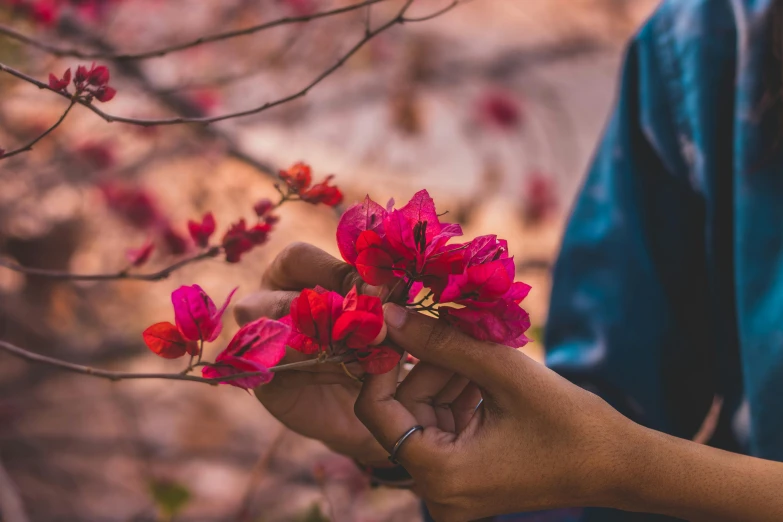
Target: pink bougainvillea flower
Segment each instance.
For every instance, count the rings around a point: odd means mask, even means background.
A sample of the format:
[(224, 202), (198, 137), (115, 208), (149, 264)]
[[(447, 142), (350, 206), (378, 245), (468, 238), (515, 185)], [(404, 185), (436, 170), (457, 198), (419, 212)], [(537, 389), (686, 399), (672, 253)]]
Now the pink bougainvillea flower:
[[(227, 384), (244, 389), (252, 389), (271, 381), (274, 375), (269, 369), (259, 364), (249, 360), (238, 357), (227, 356), (218, 356), (214, 365), (202, 367), (202, 377), (209, 379), (226, 379), (218, 381), (222, 384)], [(258, 374), (236, 378), (231, 378), (232, 376), (252, 372)]]
[(515, 274), (513, 259), (506, 258), (482, 264), (467, 267), (463, 274), (449, 276), (448, 284), (439, 297), (439, 301), (450, 302), (471, 299), (482, 301), (490, 301), (502, 298), (510, 290)]
[(342, 313), (335, 319), (331, 337), (335, 341), (343, 341), (348, 348), (358, 349), (367, 347), (380, 333), (384, 322), (382, 304), (378, 297), (358, 294), (355, 286), (343, 299)]
[(237, 288), (231, 291), (223, 305), (218, 309), (212, 300), (199, 285), (181, 286), (172, 293), (171, 297), (175, 313), (175, 321), (178, 329), (186, 339), (193, 341), (202, 340), (210, 343), (217, 338), (222, 329), (222, 317), (229, 303)]
[(372, 231), (382, 239), (385, 235), (384, 228), (384, 221), (389, 212), (367, 196), (364, 201), (351, 207), (341, 216), (337, 229), (337, 244), (343, 259), (350, 264), (354, 265), (358, 255), (356, 243), (362, 232)]
[(48, 86), (53, 90), (58, 91), (62, 91), (66, 89), (69, 85), (71, 81), (71, 70), (69, 67), (64, 73), (62, 77), (60, 78), (51, 73), (49, 75)]
[(137, 249), (128, 249), (126, 252), (126, 256), (133, 267), (138, 267), (144, 265), (149, 259), (155, 247), (154, 243), (148, 240), (143, 246)]
[(370, 346), (360, 351), (357, 351), (357, 360), (365, 371), (370, 374), (381, 374), (389, 372), (397, 366), (401, 359), (401, 354), (391, 348), (384, 346)]
[(377, 286), (389, 284), (402, 275), (397, 266), (398, 260), (393, 259), (387, 249), (385, 249), (383, 241), (375, 231), (368, 230), (361, 233), (355, 244), (357, 255), (354, 262), (357, 271), (365, 282)]
[(516, 348), (523, 346), (530, 341), (524, 334), (530, 326), (529, 314), (517, 304), (511, 301), (500, 300), (484, 307), (476, 308), (468, 306), (461, 308), (443, 307), (439, 308), (441, 319), (476, 339), (505, 345)]
[(342, 312), (343, 297), (335, 292), (327, 291), (319, 286), (314, 289), (305, 289), (292, 301), (290, 311), (292, 325), (295, 332), (305, 335), (321, 346), (326, 347), (331, 345), (333, 325)]
[(202, 369), (202, 376), (209, 378), (218, 378), (227, 377), (241, 373), (260, 372), (259, 375), (248, 376), (220, 382), (245, 389), (254, 388), (262, 384), (268, 383), (274, 375), (269, 369), (277, 364), (285, 355), (286, 343), (291, 331), (291, 327), (283, 322), (265, 318), (261, 318), (242, 327), (235, 335), (225, 350), (216, 357), (215, 364)]
[(143, 333), (143, 337), (145, 344), (149, 347), (151, 351), (164, 358), (171, 359), (182, 357), (187, 353), (191, 355), (198, 355), (199, 349), (198, 343), (184, 338), (175, 325), (169, 322), (161, 322), (148, 327)]
[(291, 333), (287, 342), (288, 346), (304, 354), (314, 354), (321, 351), (326, 347), (323, 347), (318, 343), (306, 335), (298, 331), (293, 325), (293, 320), (290, 314), (281, 318), (280, 322), (292, 327)]
[(203, 248), (208, 246), (210, 238), (215, 231), (216, 225), (213, 213), (209, 212), (202, 217), (201, 223), (191, 220), (187, 222), (189, 234), (196, 245)]

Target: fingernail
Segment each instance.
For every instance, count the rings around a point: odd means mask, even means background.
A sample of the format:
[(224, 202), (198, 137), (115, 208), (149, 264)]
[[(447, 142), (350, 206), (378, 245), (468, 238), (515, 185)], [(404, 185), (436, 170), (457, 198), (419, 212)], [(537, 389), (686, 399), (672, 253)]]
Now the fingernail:
[(389, 289), (385, 286), (381, 286), (365, 285), (365, 294), (378, 297), (383, 301), (389, 294)]
[(384, 314), (386, 322), (389, 326), (399, 329), (403, 326), (407, 318), (407, 312), (404, 308), (392, 303), (388, 303), (384, 305)]

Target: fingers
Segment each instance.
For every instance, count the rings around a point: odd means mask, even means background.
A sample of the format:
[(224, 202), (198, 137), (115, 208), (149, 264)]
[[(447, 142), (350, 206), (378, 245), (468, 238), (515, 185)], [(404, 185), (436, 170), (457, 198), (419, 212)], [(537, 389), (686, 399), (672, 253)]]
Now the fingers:
[(457, 398), (450, 404), (450, 409), (455, 423), (454, 431), (458, 434), (464, 431), (476, 413), (482, 399), (480, 388), (473, 383), (468, 383), (463, 389)]
[(380, 295), (382, 289), (365, 284), (353, 267), (335, 258), (317, 247), (304, 243), (293, 243), (284, 249), (272, 262), (262, 278), (262, 287), (274, 290), (289, 290), (298, 291), (304, 288), (311, 288), (318, 286), (346, 295), (355, 285), (360, 293), (374, 295)]
[[(419, 422), (414, 415), (395, 399), (395, 395), (397, 387), (397, 372), (391, 372), (379, 375), (367, 375), (355, 405), (355, 414), (387, 451), (391, 452), (395, 444), (402, 435)], [(436, 449), (428, 440), (427, 435), (433, 430), (438, 433), (442, 433), (434, 427), (428, 427), (423, 431), (418, 431), (409, 436), (396, 454), (397, 460), (407, 468), (410, 464), (423, 465)]]
[(242, 326), (261, 317), (268, 317), (274, 319), (278, 319), (289, 314), (291, 303), (299, 294), (299, 292), (293, 291), (261, 291), (252, 294), (242, 299), (234, 308), (234, 315), (237, 323)]
[(399, 347), (421, 360), (448, 369), (469, 379), (488, 391), (503, 394), (517, 386), (528, 372), (529, 364), (536, 364), (520, 352), (510, 348), (491, 343), (475, 340), (435, 319), (415, 312), (409, 312), (404, 308), (387, 302), (383, 307), (388, 330), (388, 338)]
[[(426, 363), (418, 363), (396, 390), (396, 398), (407, 410), (411, 412), (422, 426), (436, 426), (445, 431), (453, 431), (454, 423), (451, 413), (446, 404), (445, 411), (436, 411), (436, 397), (451, 380), (454, 375), (452, 371)], [(459, 391), (454, 396), (458, 395)]]

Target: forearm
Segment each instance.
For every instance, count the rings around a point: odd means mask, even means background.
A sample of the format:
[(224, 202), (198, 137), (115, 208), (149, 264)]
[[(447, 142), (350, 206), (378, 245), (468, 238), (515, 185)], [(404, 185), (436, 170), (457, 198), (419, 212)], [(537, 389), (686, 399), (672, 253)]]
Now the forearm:
[(627, 510), (659, 513), (698, 522), (770, 522), (783, 520), (783, 464), (735, 454), (712, 448), (643, 428), (638, 428), (626, 442), (631, 445), (626, 455), (625, 476), (619, 478), (613, 507)]

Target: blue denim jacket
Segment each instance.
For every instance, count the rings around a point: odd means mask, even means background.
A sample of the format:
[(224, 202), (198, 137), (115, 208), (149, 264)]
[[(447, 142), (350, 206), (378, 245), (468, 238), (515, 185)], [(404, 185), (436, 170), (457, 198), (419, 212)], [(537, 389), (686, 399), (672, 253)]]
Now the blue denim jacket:
[[(690, 439), (696, 433), (715, 396), (723, 397), (723, 410), (712, 445), (783, 461), (783, 153), (778, 146), (779, 112), (762, 110), (771, 36), (771, 0), (666, 0), (628, 47), (617, 104), (567, 227), (556, 268), (546, 335), (547, 365), (576, 382), (595, 391), (627, 415), (652, 428)], [(588, 509), (581, 513), (565, 512), (508, 516), (499, 520), (574, 520), (595, 522), (665, 520), (661, 517)], [(772, 70), (780, 79), (783, 70)]]

